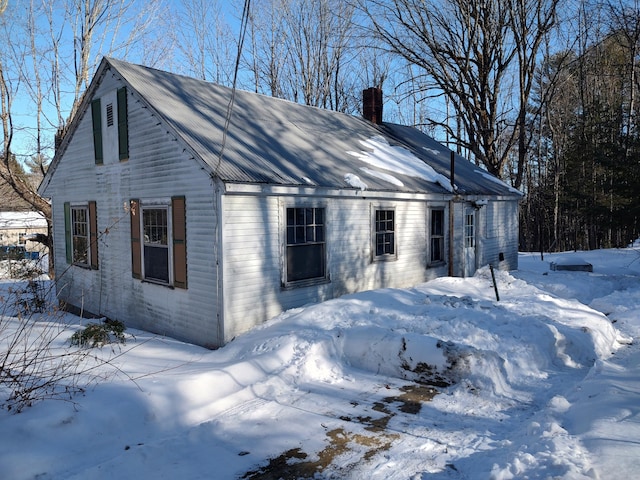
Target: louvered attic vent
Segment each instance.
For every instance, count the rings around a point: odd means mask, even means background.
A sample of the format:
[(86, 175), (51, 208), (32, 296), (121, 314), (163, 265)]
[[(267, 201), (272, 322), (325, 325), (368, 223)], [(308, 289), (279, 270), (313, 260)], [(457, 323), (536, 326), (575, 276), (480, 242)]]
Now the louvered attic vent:
[(113, 126), (114, 122), (113, 109), (113, 105), (109, 103), (106, 107), (107, 122), (107, 126), (109, 127)]

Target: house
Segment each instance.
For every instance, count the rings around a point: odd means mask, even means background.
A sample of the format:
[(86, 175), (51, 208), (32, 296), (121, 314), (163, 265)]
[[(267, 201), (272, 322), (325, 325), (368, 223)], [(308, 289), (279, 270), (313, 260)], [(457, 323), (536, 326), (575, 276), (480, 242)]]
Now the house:
[(24, 210), (18, 211), (0, 211), (0, 259), (4, 258), (2, 254), (7, 252), (9, 247), (19, 247), (24, 252), (35, 253), (29, 257), (38, 256), (46, 250), (42, 244), (28, 241), (39, 234), (42, 235), (47, 235), (47, 222), (44, 216), (39, 212)]
[(443, 275), (467, 276), (486, 263), (502, 269), (517, 269), (518, 207), (521, 194), (414, 128), (382, 122), (382, 97), (379, 89), (364, 90), (364, 119), (225, 87), (105, 57), (101, 63), (41, 185), (40, 193), (52, 200), (57, 295), (67, 308), (123, 321), (127, 325), (214, 348), (287, 309), (367, 289), (410, 286)]

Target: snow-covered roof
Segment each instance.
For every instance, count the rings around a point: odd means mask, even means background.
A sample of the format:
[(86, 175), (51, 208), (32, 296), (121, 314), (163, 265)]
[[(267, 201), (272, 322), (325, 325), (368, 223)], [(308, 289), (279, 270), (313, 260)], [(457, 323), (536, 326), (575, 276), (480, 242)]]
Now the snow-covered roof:
[[(96, 80), (109, 72), (120, 78), (134, 94), (164, 122), (210, 169), (213, 174), (225, 182), (363, 189), (370, 190), (449, 194), (452, 190), (450, 176), (451, 151), (430, 137), (413, 128), (387, 123), (378, 125), (355, 116), (303, 105), (246, 91), (236, 90), (222, 156), (221, 151), (228, 107), (232, 96), (232, 89), (196, 79), (105, 57), (98, 70)], [(475, 195), (521, 195), (517, 191), (475, 166), (459, 155), (455, 155), (455, 179), (456, 193)]]
[(28, 211), (19, 211), (1, 212), (0, 210), (0, 230), (9, 229), (32, 228), (47, 228), (47, 223), (45, 217), (40, 212)]

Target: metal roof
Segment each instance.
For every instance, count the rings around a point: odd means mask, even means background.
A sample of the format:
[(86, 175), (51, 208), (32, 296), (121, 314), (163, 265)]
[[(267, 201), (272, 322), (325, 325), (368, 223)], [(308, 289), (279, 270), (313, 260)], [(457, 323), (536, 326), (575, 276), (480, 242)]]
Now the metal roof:
[[(209, 168), (213, 174), (225, 182), (258, 183), (274, 185), (311, 185), (333, 188), (356, 188), (344, 178), (349, 174), (356, 175), (367, 186), (367, 190), (430, 193), (449, 193), (446, 187), (424, 178), (368, 164), (358, 152), (365, 155), (370, 151), (366, 142), (375, 139), (387, 142), (392, 147), (401, 147), (448, 179), (450, 175), (450, 151), (432, 138), (413, 128), (387, 123), (378, 125), (358, 117), (299, 104), (254, 93), (229, 88), (188, 77), (112, 59), (105, 58), (101, 67), (110, 68), (151, 108), (156, 112)], [(516, 191), (457, 154), (455, 160), (455, 182), (458, 193), (483, 195), (520, 195)], [(233, 93), (234, 99), (224, 149), (220, 156), (227, 112)], [(384, 174), (393, 176), (398, 182), (389, 182)]]

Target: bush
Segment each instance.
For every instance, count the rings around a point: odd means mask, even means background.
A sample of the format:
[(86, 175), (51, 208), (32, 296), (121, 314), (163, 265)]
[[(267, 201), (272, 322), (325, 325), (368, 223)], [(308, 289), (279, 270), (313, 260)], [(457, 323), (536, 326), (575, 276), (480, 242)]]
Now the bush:
[(65, 342), (62, 336), (67, 334), (63, 313), (46, 305), (47, 292), (43, 282), (5, 289), (0, 294), (0, 407), (16, 413), (40, 400), (49, 399), (71, 400), (74, 394), (83, 392), (85, 385), (92, 380), (84, 373), (94, 367), (93, 363), (87, 366), (88, 351), (83, 349), (74, 351), (63, 347)]
[(71, 338), (71, 346), (94, 347), (101, 347), (107, 344), (118, 342), (123, 344), (127, 342), (124, 335), (125, 326), (122, 322), (117, 320), (106, 319), (101, 323), (90, 323), (82, 330), (75, 332)]

